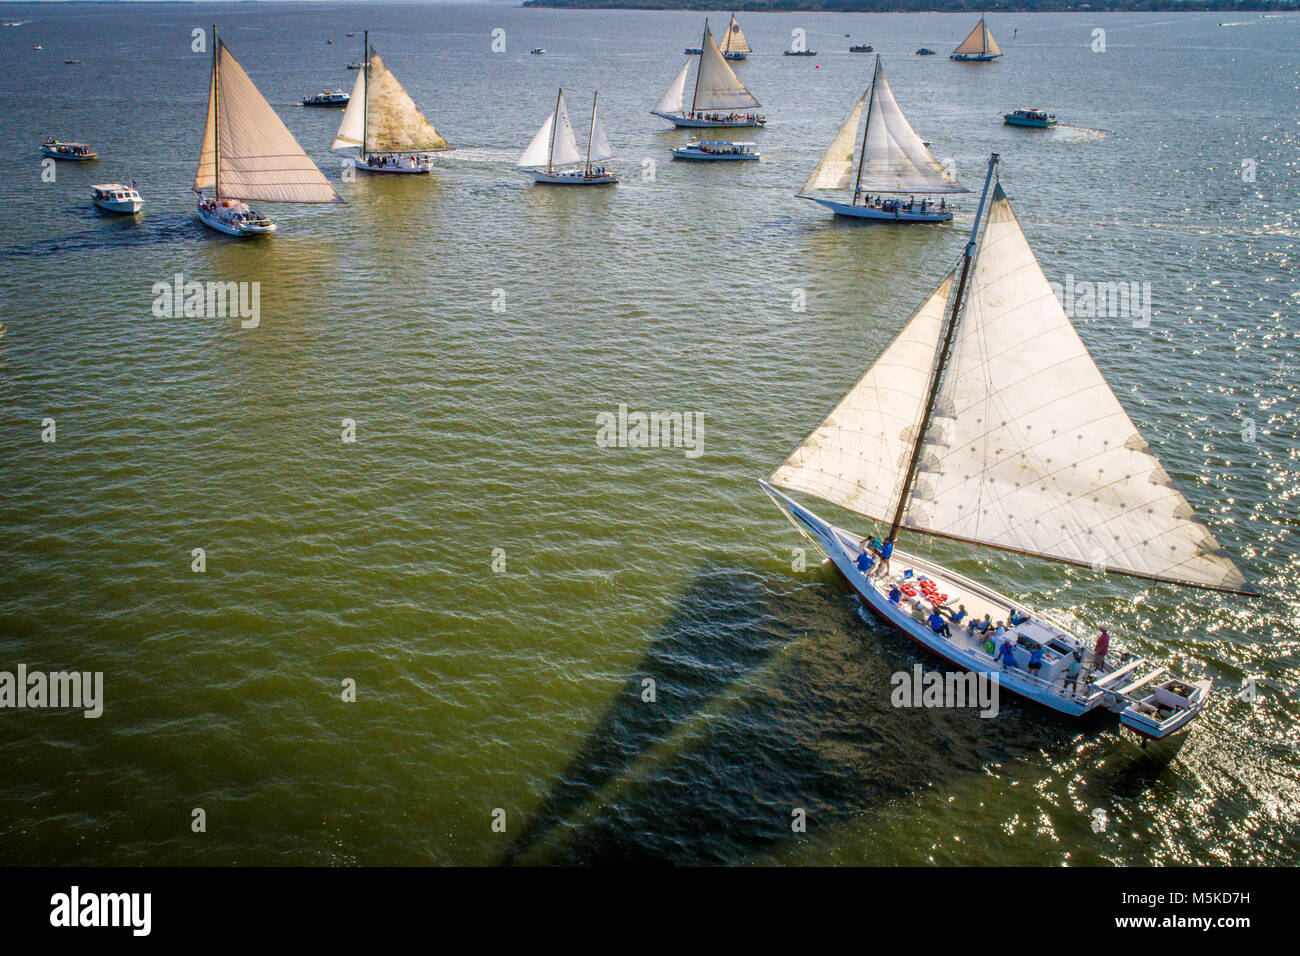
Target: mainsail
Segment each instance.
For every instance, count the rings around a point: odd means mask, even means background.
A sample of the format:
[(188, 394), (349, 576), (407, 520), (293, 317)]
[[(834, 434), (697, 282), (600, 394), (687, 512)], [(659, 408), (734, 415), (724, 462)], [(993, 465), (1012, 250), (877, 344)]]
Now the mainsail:
[(692, 111), (734, 110), (756, 108), (761, 105), (749, 92), (741, 82), (723, 56), (706, 23), (692, 106)]
[(654, 113), (683, 113), (684, 101), (684, 91), (687, 75), (690, 65), (689, 58), (682, 66), (678, 73), (655, 108)]
[[(1149, 450), (1075, 331), (1039, 265), (1001, 187), (997, 185), (975, 259), (968, 293), (954, 317), (947, 363), (940, 363), (940, 331), (932, 317), (952, 279), (949, 275), (844, 401), (770, 477), (774, 483), (805, 491), (879, 521), (900, 513), (904, 529), (1079, 565), (1215, 589), (1248, 592), (1246, 581)], [(929, 424), (919, 449), (916, 444), (936, 366), (941, 368)], [(907, 487), (906, 474), (915, 459), (915, 480)]]
[(556, 107), (530, 143), (515, 165), (526, 168), (562, 166), (583, 162), (583, 157), (578, 148), (574, 131), (561, 90), (557, 96)]
[(355, 148), (365, 152), (420, 152), (450, 149), (446, 140), (422, 114), (393, 74), (372, 47), (368, 47), (368, 61), (358, 75), (349, 101), (331, 149)]
[(609, 141), (603, 125), (596, 113), (593, 105), (592, 129), (590, 133), (588, 162), (599, 162), (611, 158), (614, 154), (613, 149)]
[(1002, 52), (996, 43), (983, 18), (981, 18), (978, 24), (954, 51), (954, 55), (973, 56), (1001, 56)]
[(204, 136), (193, 189), (197, 192), (210, 190), (218, 197), (249, 201), (319, 203), (344, 202), (279, 118), (223, 42), (218, 39), (212, 74)]
[(935, 158), (925, 144), (915, 132), (902, 112), (883, 73), (881, 62), (878, 55), (872, 85), (862, 152), (856, 186), (864, 192), (923, 193), (936, 194), (969, 192)]
[(868, 94), (864, 92), (808, 179), (801, 188), (801, 193), (813, 190), (838, 190), (846, 188), (850, 181), (855, 157), (858, 128)]
[(719, 47), (723, 53), (748, 53), (753, 52), (734, 14), (733, 14), (722, 42)]

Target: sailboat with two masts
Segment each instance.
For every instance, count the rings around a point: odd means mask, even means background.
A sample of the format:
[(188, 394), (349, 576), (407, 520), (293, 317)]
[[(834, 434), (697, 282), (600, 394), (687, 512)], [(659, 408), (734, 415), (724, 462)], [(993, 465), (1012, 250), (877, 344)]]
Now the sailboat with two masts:
[[(862, 219), (904, 223), (934, 223), (952, 220), (952, 208), (946, 199), (924, 198), (969, 192), (934, 157), (904, 116), (883, 73), (881, 58), (877, 55), (871, 86), (857, 102), (829, 147), (797, 195), (825, 206), (838, 215)], [(841, 192), (853, 184), (847, 200), (809, 194), (815, 192)], [(864, 107), (867, 115), (859, 151), (856, 142)]]
[(526, 170), (536, 183), (566, 185), (608, 185), (617, 183), (617, 178), (599, 163), (613, 156), (613, 151), (597, 113), (597, 96), (593, 93), (593, 108), (585, 155), (580, 151), (561, 88), (557, 94), (556, 106), (515, 165)]
[(734, 14), (733, 13), (723, 39), (719, 46), (724, 59), (731, 61), (744, 61), (752, 50)]
[(992, 35), (983, 16), (975, 27), (950, 56), (950, 60), (965, 61), (990, 61), (1003, 55)]
[[(1239, 594), (1253, 594), (1239, 570), (1174, 485), (1114, 394), (1057, 300), (994, 173), (998, 157), (993, 153), (968, 243), (961, 257), (848, 394), (761, 486), (797, 528), (822, 551), (875, 615), (959, 668), (994, 676), (1000, 687), (1073, 717), (1108, 709), (1127, 727), (1147, 738), (1161, 739), (1186, 726), (1206, 706), (1212, 682), (1184, 679), (1108, 639), (1093, 646), (1083, 636), (989, 587), (926, 558), (893, 549), (897, 534), (906, 532), (1124, 575)], [(837, 527), (772, 486), (811, 495), (888, 527), (873, 559), (862, 536)]]
[(687, 59), (652, 113), (670, 121), (678, 128), (720, 128), (763, 127), (767, 119), (756, 111), (761, 105), (744, 86), (724, 58), (710, 31), (706, 21), (690, 108), (686, 110), (684, 93), (691, 59)]
[(363, 40), (365, 56), (331, 149), (349, 154), (355, 153), (357, 169), (376, 174), (401, 175), (429, 174), (432, 168), (428, 153), (450, 149), (448, 142), (426, 119), (368, 41), (367, 30)]
[(243, 237), (271, 233), (278, 227), (270, 218), (248, 206), (248, 202), (328, 203), (344, 201), (291, 134), (219, 36), (213, 26), (214, 51), (204, 136), (194, 184), (200, 221), (222, 234)]

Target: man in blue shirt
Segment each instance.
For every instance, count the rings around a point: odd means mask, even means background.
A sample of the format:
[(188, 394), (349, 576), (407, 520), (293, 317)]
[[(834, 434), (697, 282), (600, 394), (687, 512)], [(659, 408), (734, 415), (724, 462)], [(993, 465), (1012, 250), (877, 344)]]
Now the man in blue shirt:
[(856, 559), (856, 564), (859, 570), (864, 574), (868, 574), (874, 563), (873, 559), (869, 555), (864, 546)]
[(882, 544), (880, 551), (880, 564), (879, 573), (888, 575), (890, 559), (892, 555), (894, 547), (894, 542), (891, 537)]
[(897, 605), (901, 603), (901, 597), (902, 593), (900, 588), (896, 584), (889, 590), (889, 601), (892, 603)]
[(1004, 640), (999, 649), (998, 654), (1004, 669), (1014, 669), (1015, 665), (1015, 661), (1014, 646), (1010, 640)]
[(951, 636), (949, 625), (937, 610), (933, 610), (929, 616), (928, 621), (930, 628), (937, 634), (947, 637)]

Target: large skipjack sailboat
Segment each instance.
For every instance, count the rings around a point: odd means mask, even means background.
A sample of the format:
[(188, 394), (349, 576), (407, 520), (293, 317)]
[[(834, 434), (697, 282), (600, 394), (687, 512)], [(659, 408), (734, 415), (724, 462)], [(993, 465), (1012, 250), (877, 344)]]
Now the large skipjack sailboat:
[(274, 232), (277, 224), (249, 206), (248, 202), (327, 203), (344, 202), (276, 114), (213, 28), (214, 53), (204, 137), (193, 189), (198, 197), (198, 217), (210, 228), (231, 236), (250, 236)]
[[(952, 220), (952, 210), (946, 199), (936, 200), (918, 197), (970, 192), (941, 166), (904, 117), (883, 74), (880, 58), (877, 54), (872, 84), (859, 100), (816, 167), (797, 195), (825, 206), (840, 216), (904, 223), (934, 223)], [(816, 191), (842, 191), (852, 183), (853, 189), (847, 201), (807, 194)], [(867, 117), (860, 150), (856, 149), (858, 129), (865, 105)]]
[(345, 112), (341, 120), (332, 149), (350, 154), (355, 151), (357, 169), (376, 174), (405, 175), (429, 174), (433, 168), (427, 153), (449, 149), (448, 141), (427, 121), (398, 81), (369, 43), (367, 30), (363, 39), (365, 55)]
[(954, 51), (950, 56), (950, 60), (967, 61), (990, 61), (1003, 55), (987, 26), (985, 21), (982, 17), (978, 24)]
[(677, 128), (760, 127), (765, 125), (767, 118), (755, 112), (761, 105), (744, 86), (724, 58), (710, 31), (706, 21), (690, 110), (684, 108), (684, 90), (691, 59), (685, 62), (656, 107), (651, 113), (673, 122)]
[[(1153, 580), (1249, 594), (1245, 579), (1169, 479), (1106, 382), (1047, 282), (1001, 186), (994, 183), (994, 153), (965, 253), (848, 394), (761, 486), (792, 522), (820, 549), (875, 615), (961, 669), (995, 675), (1001, 687), (1067, 715), (1079, 716), (1101, 708), (1117, 713), (1121, 723), (1147, 738), (1161, 739), (1183, 727), (1203, 709), (1212, 689), (1209, 680), (1185, 680), (1111, 642), (1098, 656), (1090, 641), (987, 586), (901, 549), (865, 572), (858, 569), (863, 537), (835, 526), (772, 487), (804, 492), (887, 526), (879, 554), (886, 556), (900, 530)], [(1010, 625), (1002, 636), (967, 625), (986, 617)]]
[(747, 55), (753, 52), (734, 14), (733, 14), (723, 39), (719, 47), (725, 60), (740, 61), (747, 59)]
[(602, 166), (593, 165), (611, 157), (613, 152), (597, 113), (597, 96), (593, 94), (593, 108), (585, 158), (579, 149), (561, 88), (558, 93), (555, 108), (518, 160), (517, 166), (526, 169), (536, 183), (570, 185), (605, 185), (617, 183), (617, 179)]

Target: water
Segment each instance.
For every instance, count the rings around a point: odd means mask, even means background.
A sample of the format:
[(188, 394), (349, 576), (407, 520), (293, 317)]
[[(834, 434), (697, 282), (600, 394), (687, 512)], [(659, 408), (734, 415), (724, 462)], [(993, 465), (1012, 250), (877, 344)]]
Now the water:
[[(1297, 18), (1243, 18), (1221, 29), (1222, 14), (1000, 15), (989, 21), (1008, 56), (991, 66), (952, 64), (944, 55), (970, 29), (969, 15), (742, 14), (756, 56), (737, 68), (772, 120), (755, 138), (766, 160), (737, 169), (671, 164), (667, 151), (687, 138), (647, 114), (700, 32), (698, 13), (521, 10), (505, 6), (290, 4), (2, 7), (3, 86), (0, 389), (0, 668), (103, 670), (107, 709), (98, 721), (65, 711), (0, 712), (0, 858), (9, 863), (443, 863), (660, 861), (751, 863), (1294, 863), (1298, 849), (1296, 448)], [(1081, 333), (1140, 429), (1265, 597), (1251, 602), (937, 544), (922, 549), (1088, 629), (1107, 621), (1124, 640), (1219, 689), (1212, 708), (1179, 745), (1140, 749), (1105, 722), (1077, 725), (1009, 701), (998, 719), (889, 706), (890, 674), (934, 661), (867, 621), (826, 570), (792, 571), (797, 536), (755, 485), (847, 389), (959, 252), (974, 201), (947, 228), (896, 230), (845, 225), (793, 195), (868, 79), (872, 59), (846, 50), (871, 41), (913, 125), (969, 184), (998, 149), (1005, 184), (1049, 277), (1152, 283), (1151, 327), (1122, 318), (1079, 319)], [(201, 134), (209, 61), (190, 51), (191, 29), (213, 23), (329, 177), (340, 178), (328, 147), (339, 113), (297, 107), (302, 94), (351, 83), (362, 29), (457, 152), (439, 157), (433, 179), (341, 182), (346, 207), (275, 207), (282, 231), (267, 242), (231, 243), (196, 223), (188, 190)], [(562, 82), (581, 133), (598, 88), (623, 183), (580, 193), (533, 188), (510, 167), (552, 104)], [(596, 448), (596, 415), (618, 407), (705, 414), (705, 453)], [(261, 323), (152, 315), (153, 283), (186, 278), (261, 282)], [(87, 184), (130, 176), (149, 202), (138, 223), (109, 220), (90, 209)], [(92, 142), (104, 158), (42, 183), (36, 146), (46, 134)], [(1001, 126), (1005, 109), (1043, 105), (1069, 126), (1048, 135)], [(781, 58), (793, 28), (805, 29), (818, 58)], [(792, 809), (807, 810), (808, 833), (791, 833)], [(44, 417), (57, 420), (57, 444), (39, 440)], [(492, 28), (506, 30), (507, 52), (490, 52)], [(197, 547), (207, 549), (207, 573), (189, 570)], [(341, 442), (342, 419), (356, 421), (357, 442)], [(193, 809), (205, 809), (207, 833), (191, 832)]]

